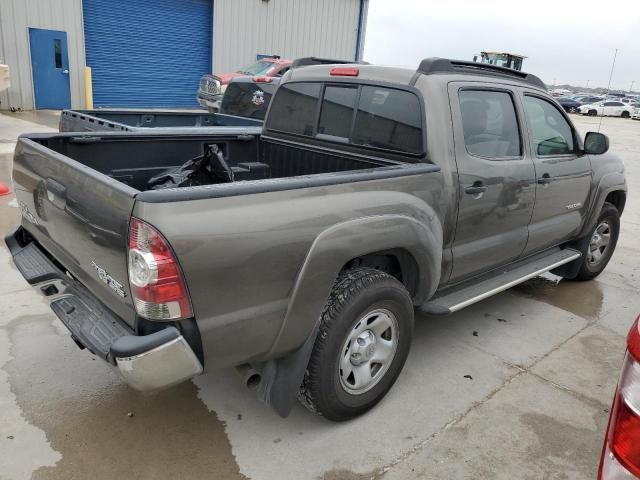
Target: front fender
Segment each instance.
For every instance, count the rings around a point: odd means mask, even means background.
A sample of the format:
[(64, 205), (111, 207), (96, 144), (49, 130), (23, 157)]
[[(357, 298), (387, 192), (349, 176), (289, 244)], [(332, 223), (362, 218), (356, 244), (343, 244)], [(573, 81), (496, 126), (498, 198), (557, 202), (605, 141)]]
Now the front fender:
[(603, 175), (595, 188), (592, 201), (589, 209), (589, 213), (583, 228), (578, 236), (580, 238), (588, 234), (595, 225), (602, 209), (607, 196), (612, 192), (617, 191), (622, 191), (627, 192), (627, 186), (624, 172), (614, 171)]
[(398, 248), (404, 249), (412, 255), (419, 269), (418, 280), (414, 296), (414, 304), (421, 304), (435, 292), (440, 279), (441, 270), (443, 233), (440, 221), (434, 211), (429, 211), (424, 222), (404, 215), (388, 215), (372, 216), (350, 220), (332, 226), (323, 231), (317, 236), (310, 249), (296, 281), (281, 328), (271, 351), (271, 357), (296, 349), (306, 341), (313, 330), (336, 278), (344, 265), (352, 259), (371, 253)]

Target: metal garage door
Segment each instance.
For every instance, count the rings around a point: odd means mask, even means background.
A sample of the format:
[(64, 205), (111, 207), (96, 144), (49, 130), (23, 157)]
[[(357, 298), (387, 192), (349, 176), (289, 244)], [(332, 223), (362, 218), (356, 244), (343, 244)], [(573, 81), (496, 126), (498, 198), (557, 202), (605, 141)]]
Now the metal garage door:
[(87, 66), (92, 67), (94, 106), (129, 107), (184, 107), (195, 106), (199, 77), (211, 71), (212, 19), (212, 0), (83, 0), (83, 11)]

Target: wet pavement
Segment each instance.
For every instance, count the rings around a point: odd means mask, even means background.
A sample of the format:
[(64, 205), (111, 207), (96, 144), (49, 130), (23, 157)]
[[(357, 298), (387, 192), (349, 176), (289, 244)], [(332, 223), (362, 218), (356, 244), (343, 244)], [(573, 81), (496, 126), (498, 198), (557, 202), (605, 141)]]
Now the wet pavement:
[[(342, 424), (329, 423), (296, 406), (289, 419), (281, 419), (239, 383), (234, 371), (214, 371), (167, 391), (145, 395), (125, 387), (110, 368), (77, 348), (42, 298), (30, 289), (11, 264), (6, 247), (0, 245), (0, 479), (172, 478), (193, 479), (315, 479), (335, 480), (439, 478), (595, 478), (604, 428), (624, 349), (624, 336), (640, 308), (640, 207), (633, 195), (640, 185), (640, 122), (605, 118), (601, 129), (611, 137), (612, 149), (624, 157), (631, 194), (623, 217), (620, 244), (608, 268), (595, 282), (564, 282), (548, 274), (445, 318), (418, 317), (412, 351), (399, 381), (377, 408), (361, 418)], [(55, 113), (26, 114), (0, 115), (0, 181), (9, 181), (13, 146), (18, 133), (57, 127)], [(4, 234), (19, 218), (12, 197), (0, 197), (0, 233)], [(573, 117), (581, 132), (597, 128), (598, 119)]]

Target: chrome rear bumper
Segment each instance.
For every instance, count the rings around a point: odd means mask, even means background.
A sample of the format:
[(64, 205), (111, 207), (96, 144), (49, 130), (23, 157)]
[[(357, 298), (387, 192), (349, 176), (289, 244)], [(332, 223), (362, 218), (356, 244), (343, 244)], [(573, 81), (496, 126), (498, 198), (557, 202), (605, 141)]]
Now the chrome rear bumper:
[(118, 370), (127, 384), (137, 390), (143, 391), (163, 389), (177, 384), (203, 372), (202, 365), (185, 339), (178, 332), (175, 328), (171, 327), (157, 333), (162, 333), (168, 330), (173, 330), (176, 337), (149, 350), (127, 356), (117, 356), (125, 353), (118, 351), (119, 338), (112, 346), (111, 352), (114, 356)]

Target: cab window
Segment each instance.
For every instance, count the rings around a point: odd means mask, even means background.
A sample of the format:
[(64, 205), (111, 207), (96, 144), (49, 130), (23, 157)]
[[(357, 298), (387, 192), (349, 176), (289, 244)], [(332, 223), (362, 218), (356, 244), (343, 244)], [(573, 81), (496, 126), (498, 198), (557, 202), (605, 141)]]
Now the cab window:
[(541, 98), (527, 95), (525, 98), (525, 110), (533, 138), (533, 142), (534, 150), (538, 156), (563, 155), (574, 153), (574, 140), (573, 131), (569, 123), (556, 107), (548, 101)]
[(405, 90), (378, 86), (340, 83), (332, 83), (324, 85), (320, 83), (298, 83), (292, 82), (280, 86), (275, 96), (265, 128), (272, 131), (314, 137), (320, 140), (344, 143), (370, 148), (417, 155), (424, 154), (421, 100), (416, 94)]
[(463, 90), (459, 93), (465, 144), (469, 154), (484, 158), (497, 160), (507, 158), (520, 157), (522, 150), (518, 122), (512, 96), (507, 92), (483, 90)]

